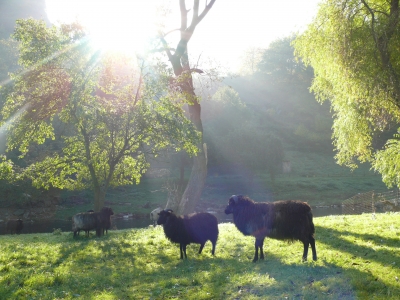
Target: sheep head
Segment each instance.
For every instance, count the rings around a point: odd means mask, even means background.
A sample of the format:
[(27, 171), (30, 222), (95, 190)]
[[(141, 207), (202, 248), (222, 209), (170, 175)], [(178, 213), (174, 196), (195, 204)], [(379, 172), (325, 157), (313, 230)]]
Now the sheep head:
[(110, 215), (114, 215), (114, 213), (112, 209), (108, 207), (103, 207), (101, 210), (102, 213), (112, 216)]
[(235, 207), (238, 203), (239, 199), (240, 196), (241, 198), (241, 195), (232, 195), (229, 200), (228, 203), (228, 205), (225, 210), (225, 214), (229, 214), (233, 213)]
[(159, 217), (157, 221), (158, 226), (159, 225), (166, 224), (168, 219), (171, 215), (173, 212), (173, 210), (171, 209), (166, 209), (164, 210), (163, 210), (158, 213)]

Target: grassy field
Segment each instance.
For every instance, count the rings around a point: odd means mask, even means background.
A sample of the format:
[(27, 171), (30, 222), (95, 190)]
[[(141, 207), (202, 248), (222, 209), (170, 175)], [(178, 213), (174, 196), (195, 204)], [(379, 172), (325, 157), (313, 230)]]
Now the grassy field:
[(318, 261), (312, 261), (309, 253), (309, 262), (301, 262), (302, 246), (300, 242), (290, 243), (267, 239), (264, 248), (267, 259), (255, 263), (251, 262), (254, 252), (254, 238), (245, 237), (230, 223), (220, 224), (220, 233), (215, 258), (211, 254), (211, 243), (207, 243), (201, 255), (197, 255), (198, 245), (190, 245), (187, 250), (188, 260), (179, 260), (179, 246), (171, 243), (165, 238), (161, 227), (112, 231), (106, 236), (98, 238), (94, 236), (73, 238), (71, 233), (57, 232), (45, 234), (24, 234), (17, 236), (0, 236), (0, 299), (398, 299), (400, 292), (400, 213), (374, 214), (351, 216), (332, 216), (315, 218)]
[[(233, 194), (240, 194), (247, 195), (256, 201), (295, 200), (307, 201), (311, 206), (320, 205), (329, 205), (340, 204), (345, 200), (357, 194), (371, 191), (384, 192), (388, 190), (382, 181), (380, 176), (370, 171), (369, 166), (364, 165), (352, 172), (347, 168), (339, 166), (335, 163), (332, 155), (325, 154), (296, 152), (287, 152), (287, 157), (291, 162), (292, 172), (288, 174), (281, 174), (276, 177), (276, 181), (272, 183), (269, 174), (254, 174), (253, 179), (249, 180), (249, 172), (231, 172), (224, 174), (209, 170), (205, 187), (200, 201), (201, 209), (210, 207), (214, 210), (222, 209), (226, 206), (228, 198)], [(158, 206), (165, 207), (168, 195), (166, 187), (168, 182), (176, 180), (173, 173), (170, 177), (153, 178), (143, 177), (139, 185), (120, 187), (113, 190), (109, 190), (106, 196), (107, 205), (112, 207), (115, 213), (124, 212), (147, 216), (150, 211)], [(88, 192), (81, 193), (77, 192), (67, 192), (61, 195), (65, 200), (71, 195), (80, 195), (88, 201), (83, 205), (64, 205), (56, 212), (56, 218), (61, 219), (69, 218), (76, 213), (94, 208), (91, 203), (92, 195)], [(189, 175), (190, 169), (185, 174)]]

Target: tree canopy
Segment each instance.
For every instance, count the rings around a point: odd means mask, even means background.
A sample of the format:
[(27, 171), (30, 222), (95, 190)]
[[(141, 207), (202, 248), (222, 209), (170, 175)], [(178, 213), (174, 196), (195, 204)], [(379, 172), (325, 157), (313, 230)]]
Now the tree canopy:
[(297, 59), (294, 54), (294, 49), (291, 44), (295, 40), (295, 35), (291, 35), (286, 37), (274, 40), (269, 46), (269, 47), (262, 52), (261, 58), (257, 66), (259, 72), (268, 77), (269, 80), (282, 85), (293, 84), (298, 84), (304, 82), (309, 83), (312, 76), (312, 68), (306, 68), (302, 61)]
[(319, 101), (330, 101), (334, 116), (333, 135), (334, 144), (337, 151), (336, 158), (339, 163), (355, 168), (358, 162), (370, 161), (374, 169), (382, 173), (384, 182), (390, 185), (400, 183), (397, 167), (400, 160), (398, 148), (398, 137), (388, 140), (384, 147), (374, 143), (376, 137), (382, 132), (393, 130), (400, 123), (400, 46), (399, 1), (363, 0), (328, 0), (321, 3), (317, 16), (304, 33), (299, 36), (295, 42), (296, 54), (302, 58), (305, 63), (313, 67), (315, 75), (311, 88), (316, 95)]
[[(4, 121), (8, 122), (7, 142), (8, 150), (17, 148), (28, 163), (22, 174), (31, 179), (35, 186), (47, 188), (54, 187), (69, 189), (91, 188), (95, 194), (94, 204), (95, 210), (103, 207), (105, 194), (108, 187), (136, 183), (148, 166), (147, 155), (156, 155), (161, 149), (172, 147), (178, 150), (184, 149), (191, 153), (196, 153), (199, 135), (192, 124), (184, 115), (181, 102), (169, 98), (167, 72), (164, 68), (156, 66), (150, 70), (144, 69), (144, 63), (138, 64), (134, 58), (124, 57), (109, 54), (105, 55), (91, 48), (86, 38), (84, 29), (78, 24), (63, 25), (59, 27), (47, 27), (43, 21), (29, 20), (18, 20), (14, 36), (19, 43), (19, 62), (22, 71), (11, 75), (15, 86), (7, 95), (6, 102), (1, 112)], [(28, 156), (34, 145), (47, 145), (37, 156)]]

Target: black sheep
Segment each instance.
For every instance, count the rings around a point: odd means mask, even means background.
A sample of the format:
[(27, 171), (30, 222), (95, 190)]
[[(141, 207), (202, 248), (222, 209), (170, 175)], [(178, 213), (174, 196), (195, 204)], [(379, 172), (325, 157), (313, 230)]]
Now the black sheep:
[(167, 238), (172, 242), (180, 244), (180, 259), (183, 259), (183, 253), (186, 259), (187, 258), (186, 251), (186, 245), (193, 243), (200, 244), (199, 253), (200, 254), (206, 242), (210, 240), (212, 244), (212, 255), (215, 255), (215, 249), (218, 236), (218, 223), (217, 219), (214, 215), (207, 213), (197, 213), (181, 216), (176, 216), (171, 209), (170, 209), (160, 211), (157, 223), (159, 225), (163, 225), (164, 232)]
[(308, 249), (310, 244), (312, 249), (313, 260), (317, 260), (314, 235), (315, 231), (311, 209), (307, 203), (299, 201), (284, 201), (257, 203), (245, 196), (239, 195), (234, 195), (229, 199), (229, 203), (225, 210), (225, 214), (233, 214), (233, 221), (237, 228), (245, 235), (251, 235), (255, 237), (255, 253), (253, 262), (258, 261), (258, 249), (260, 249), (260, 259), (264, 259), (263, 246), (265, 237), (268, 237), (280, 240), (300, 240), (304, 244), (303, 261), (307, 260)]
[(111, 208), (107, 207), (103, 207), (101, 211), (101, 223), (102, 233), (104, 236), (104, 233), (108, 234), (108, 229), (112, 228), (111, 227), (111, 215), (113, 215), (114, 214)]
[(24, 226), (23, 221), (22, 219), (11, 219), (7, 221), (6, 226), (6, 231), (11, 234), (20, 234)]
[(110, 216), (114, 214), (111, 208), (104, 207), (98, 212), (87, 212), (79, 213), (73, 216), (72, 221), (72, 230), (74, 233), (74, 237), (80, 230), (84, 230), (87, 236), (89, 235), (89, 231), (95, 229), (96, 231), (96, 235), (99, 236), (104, 235), (104, 231), (110, 228), (111, 221)]

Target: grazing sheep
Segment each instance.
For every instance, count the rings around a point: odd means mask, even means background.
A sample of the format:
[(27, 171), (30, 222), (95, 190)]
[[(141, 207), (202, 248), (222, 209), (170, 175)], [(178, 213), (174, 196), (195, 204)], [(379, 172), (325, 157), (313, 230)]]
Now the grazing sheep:
[(115, 215), (114, 214), (111, 208), (105, 207), (104, 206), (100, 212), (101, 214), (101, 221), (102, 233), (104, 236), (104, 233), (108, 234), (108, 229), (110, 229), (111, 225), (111, 215)]
[(153, 226), (156, 226), (156, 224), (158, 217), (159, 212), (163, 211), (162, 210), (162, 209), (163, 208), (159, 207), (157, 208), (152, 211), (151, 211), (150, 215), (150, 219), (153, 223)]
[(200, 254), (206, 242), (210, 240), (212, 244), (212, 255), (215, 255), (215, 249), (218, 236), (218, 223), (217, 219), (214, 215), (207, 213), (197, 213), (181, 216), (176, 216), (171, 209), (170, 209), (160, 211), (157, 223), (159, 225), (163, 225), (164, 232), (167, 238), (172, 242), (180, 244), (180, 259), (183, 259), (183, 253), (186, 259), (187, 258), (186, 251), (186, 246), (191, 243), (200, 244), (199, 253)]
[(6, 231), (11, 234), (20, 234), (24, 226), (23, 221), (22, 219), (11, 219), (7, 221), (6, 226)]
[[(85, 230), (85, 235), (88, 236), (89, 234), (89, 230)], [(94, 210), (89, 210), (86, 212), (94, 212)], [(78, 236), (80, 234), (80, 230), (78, 230), (77, 232)]]
[(103, 207), (100, 212), (94, 212), (90, 211), (77, 214), (73, 216), (72, 221), (73, 222), (72, 226), (72, 230), (74, 233), (74, 237), (80, 230), (84, 230), (87, 236), (89, 236), (89, 231), (95, 229), (96, 231), (96, 235), (99, 236), (104, 235), (104, 231), (110, 228), (111, 223), (110, 216), (114, 214), (111, 208)]
[(304, 244), (303, 261), (307, 260), (308, 249), (310, 244), (312, 249), (313, 260), (317, 260), (314, 235), (315, 231), (311, 209), (307, 203), (299, 201), (280, 201), (269, 203), (257, 203), (245, 196), (239, 195), (234, 195), (229, 199), (229, 203), (225, 210), (225, 214), (233, 214), (233, 221), (239, 231), (246, 235), (251, 235), (255, 237), (255, 253), (253, 262), (258, 261), (258, 249), (260, 249), (260, 259), (264, 259), (263, 246), (265, 237), (268, 237), (280, 240), (300, 240)]

